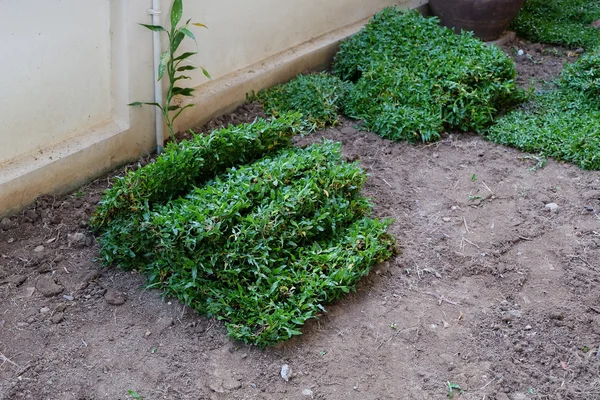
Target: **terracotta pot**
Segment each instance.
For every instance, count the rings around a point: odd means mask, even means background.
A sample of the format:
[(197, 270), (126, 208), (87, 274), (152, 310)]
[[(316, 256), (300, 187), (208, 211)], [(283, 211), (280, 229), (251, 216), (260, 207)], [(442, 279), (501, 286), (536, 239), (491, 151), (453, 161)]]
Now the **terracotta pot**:
[(457, 33), (461, 30), (473, 31), (476, 36), (486, 41), (497, 39), (513, 20), (526, 0), (430, 0), (429, 4), (433, 14), (439, 18), (442, 25), (454, 29)]

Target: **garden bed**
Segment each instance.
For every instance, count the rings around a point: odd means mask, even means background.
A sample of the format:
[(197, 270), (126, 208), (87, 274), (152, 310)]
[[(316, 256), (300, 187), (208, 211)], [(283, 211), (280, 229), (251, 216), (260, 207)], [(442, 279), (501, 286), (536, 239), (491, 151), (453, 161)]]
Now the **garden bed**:
[[(324, 138), (342, 142), (344, 158), (357, 161), (370, 175), (362, 192), (373, 199), (375, 216), (396, 218), (390, 229), (403, 252), (391, 261), (381, 264), (358, 287), (358, 292), (326, 308), (326, 312), (303, 328), (303, 335), (265, 351), (227, 339), (225, 327), (220, 322), (202, 317), (170, 298), (162, 299), (159, 291), (143, 289), (144, 278), (137, 273), (108, 268), (99, 270), (97, 243), (86, 224), (110, 181), (121, 170), (61, 198), (44, 197), (19, 215), (3, 221), (0, 230), (0, 394), (0, 399), (127, 399), (134, 391), (145, 399), (389, 399), (446, 398), (449, 381), (465, 390), (454, 398), (475, 399), (590, 399), (600, 397), (598, 352), (600, 329), (600, 227), (600, 174), (550, 160), (544, 168), (531, 169), (539, 163), (533, 156), (498, 145), (471, 134), (442, 134), (441, 141), (426, 145), (396, 143), (357, 129), (356, 122), (341, 118), (339, 125), (294, 140), (297, 145), (308, 145)], [(557, 75), (565, 62), (575, 60), (575, 55), (556, 47), (514, 41), (503, 48), (515, 61), (523, 84)], [(253, 103), (208, 125), (212, 128), (228, 122), (250, 122), (263, 111)], [(285, 363), (294, 371), (288, 383), (279, 375)]]

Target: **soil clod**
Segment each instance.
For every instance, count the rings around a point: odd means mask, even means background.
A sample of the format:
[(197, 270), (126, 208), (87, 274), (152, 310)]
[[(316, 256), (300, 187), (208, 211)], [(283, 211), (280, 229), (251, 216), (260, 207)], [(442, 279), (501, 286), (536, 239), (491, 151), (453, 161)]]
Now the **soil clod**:
[(39, 277), (36, 283), (36, 290), (46, 297), (50, 297), (55, 296), (63, 292), (64, 287), (56, 282), (54, 277), (50, 275), (43, 275)]
[(127, 297), (125, 293), (111, 289), (107, 289), (106, 294), (105, 292), (104, 297), (107, 303), (112, 305), (119, 306), (125, 303), (127, 299)]

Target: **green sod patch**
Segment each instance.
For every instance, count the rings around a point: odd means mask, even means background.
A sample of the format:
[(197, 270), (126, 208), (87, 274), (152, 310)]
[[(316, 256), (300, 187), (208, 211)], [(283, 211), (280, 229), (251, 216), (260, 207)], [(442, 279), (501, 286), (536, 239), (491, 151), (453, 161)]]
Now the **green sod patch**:
[[(176, 195), (163, 195), (164, 189), (149, 191), (158, 186), (125, 186), (122, 182), (139, 182), (150, 171), (160, 177), (161, 168), (167, 166), (171, 176), (177, 177), (186, 171), (191, 160), (188, 153), (173, 146), (170, 151), (179, 153), (165, 156), (173, 163), (156, 162), (140, 169), (119, 180), (113, 189), (107, 192), (97, 215), (102, 216), (118, 198), (130, 199), (131, 194), (146, 200), (140, 212), (111, 212), (112, 218), (98, 228), (102, 233), (100, 250), (104, 263), (145, 272), (150, 287), (158, 288), (196, 310), (224, 321), (232, 338), (261, 346), (271, 345), (299, 334), (303, 324), (323, 311), (326, 304), (352, 291), (359, 279), (367, 274), (372, 266), (392, 256), (395, 250), (395, 240), (386, 232), (391, 221), (370, 218), (372, 204), (360, 194), (367, 177), (357, 164), (343, 162), (340, 145), (328, 141), (302, 149), (281, 145), (298, 121), (291, 119), (262, 122), (216, 131), (208, 137), (196, 137), (192, 142), (196, 149), (206, 149), (226, 138), (231, 143), (227, 149), (239, 152), (237, 157), (230, 153), (213, 155), (197, 150), (207, 159), (229, 160), (230, 167), (220, 173), (214, 164), (200, 164), (200, 158), (192, 158), (199, 180), (190, 175), (186, 181), (193, 182), (185, 194), (177, 187)], [(250, 151), (238, 146), (249, 139), (248, 146), (261, 142), (260, 150), (246, 156), (257, 159), (260, 153), (265, 156), (250, 163), (240, 163), (242, 153)], [(180, 170), (178, 160), (185, 161)], [(185, 142), (183, 149), (192, 145)]]
[(553, 90), (540, 93), (530, 103), (515, 111), (509, 113), (488, 130), (487, 137), (492, 141), (517, 148), (529, 152), (539, 153), (576, 164), (583, 169), (600, 170), (600, 87), (600, 50), (583, 56), (575, 63), (566, 67)]
[(450, 30), (440, 26), (436, 18), (425, 18), (417, 12), (387, 8), (376, 15), (365, 28), (342, 44), (340, 52), (335, 57), (333, 72), (338, 78), (325, 74), (308, 77), (300, 77), (287, 84), (262, 93), (259, 97), (268, 111), (274, 115), (294, 109), (306, 115), (327, 115), (316, 122), (334, 123), (340, 106), (347, 117), (364, 120), (364, 127), (392, 140), (425, 141), (437, 140), (445, 129), (478, 130), (488, 126), (502, 109), (524, 98), (523, 92), (517, 88), (515, 81), (516, 72), (512, 61), (499, 48), (487, 45), (468, 34), (456, 35)]
[(477, 130), (486, 127), (493, 121), (499, 110), (521, 99), (522, 95), (515, 82), (516, 72), (513, 62), (496, 46), (488, 46), (468, 33), (457, 35), (450, 30), (439, 25), (437, 18), (426, 18), (415, 11), (403, 11), (393, 8), (388, 8), (377, 14), (364, 29), (341, 45), (341, 50), (335, 57), (334, 72), (343, 79), (355, 82), (344, 105), (344, 113), (350, 117), (364, 120), (366, 128), (393, 140), (426, 141), (437, 140), (444, 129)]
[(119, 178), (104, 195), (101, 203), (91, 220), (91, 226), (96, 229), (104, 228), (115, 218), (122, 216), (129, 217), (135, 214), (142, 214), (152, 205), (161, 204), (188, 192), (191, 188), (208, 180), (232, 166), (253, 161), (291, 145), (291, 137), (300, 131), (301, 115), (296, 113), (284, 115), (271, 121), (259, 119), (253, 123), (234, 126), (215, 131), (207, 137), (197, 136), (192, 140), (182, 142), (178, 144), (169, 143), (163, 154), (155, 162)]
[(600, 19), (600, 2), (596, 0), (528, 0), (511, 26), (519, 36), (532, 41), (566, 46), (572, 48), (582, 47), (591, 50), (600, 44), (600, 31), (591, 26), (592, 22)]
[(324, 73), (301, 75), (289, 82), (260, 92), (249, 99), (258, 100), (263, 106), (266, 112), (274, 116), (291, 112), (300, 112), (305, 118), (309, 130), (313, 131), (324, 128), (328, 125), (336, 125), (344, 100), (351, 85), (334, 76)]

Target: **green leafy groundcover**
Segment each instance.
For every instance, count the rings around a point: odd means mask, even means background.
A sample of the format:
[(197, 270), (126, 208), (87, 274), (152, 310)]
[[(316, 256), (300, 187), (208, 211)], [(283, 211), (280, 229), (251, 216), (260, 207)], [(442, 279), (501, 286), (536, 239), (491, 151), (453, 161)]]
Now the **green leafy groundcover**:
[(170, 142), (163, 154), (155, 162), (128, 174), (116, 181), (110, 189), (106, 191), (101, 204), (91, 220), (91, 226), (96, 229), (105, 228), (114, 218), (142, 213), (154, 204), (164, 204), (170, 200), (188, 192), (191, 188), (208, 180), (232, 166), (253, 161), (291, 145), (291, 137), (301, 129), (301, 115), (297, 113), (289, 113), (271, 121), (259, 119), (252, 123), (233, 126), (212, 132), (208, 137), (196, 136), (191, 140), (175, 144)]
[[(295, 109), (305, 115), (337, 115), (337, 110), (319, 105), (332, 103), (327, 99), (336, 98), (348, 117), (364, 120), (364, 127), (393, 140), (426, 141), (438, 140), (443, 129), (478, 130), (488, 126), (502, 109), (524, 99), (524, 92), (518, 89), (515, 81), (516, 71), (513, 62), (496, 46), (488, 46), (468, 33), (456, 35), (449, 29), (439, 26), (437, 19), (424, 17), (415, 11), (404, 11), (394, 8), (387, 8), (376, 15), (365, 28), (342, 44), (340, 52), (335, 57), (332, 76), (322, 74), (312, 80), (310, 85), (304, 84), (305, 76), (263, 93), (260, 97), (268, 112), (275, 113)], [(305, 101), (313, 97), (312, 103)], [(322, 120), (330, 122), (331, 118)]]
[(564, 69), (555, 89), (537, 94), (532, 101), (520, 109), (509, 113), (488, 130), (487, 135), (489, 139), (495, 142), (515, 147), (528, 152), (536, 152), (562, 160), (571, 162), (584, 169), (600, 170), (600, 49), (581, 57), (578, 61)]
[(533, 41), (566, 46), (572, 48), (582, 47), (588, 49), (592, 49), (600, 44), (600, 31), (591, 26), (592, 22), (600, 19), (600, 2), (596, 0), (527, 0), (524, 6), (511, 26), (519, 36)]
[(338, 118), (343, 103), (351, 84), (327, 73), (317, 73), (306, 75), (300, 75), (295, 79), (285, 84), (279, 85), (267, 90), (262, 90), (249, 100), (257, 100), (262, 104), (264, 109), (275, 117), (281, 113), (300, 111), (308, 122), (308, 128), (313, 131), (323, 128), (328, 125), (335, 125), (339, 123)]
[[(343, 161), (339, 143), (326, 142), (303, 149), (287, 147), (249, 164), (237, 164), (200, 185), (192, 186), (186, 195), (156, 203), (133, 215), (112, 213), (115, 217), (101, 228), (101, 254), (105, 263), (138, 270), (146, 274), (151, 287), (159, 288), (200, 312), (215, 316), (224, 321), (232, 338), (261, 346), (271, 345), (299, 334), (304, 322), (322, 312), (325, 304), (351, 291), (359, 279), (367, 274), (372, 266), (392, 256), (395, 249), (394, 239), (386, 232), (391, 221), (370, 218), (372, 205), (359, 193), (367, 177), (356, 163), (350, 164)], [(195, 146), (203, 148), (224, 136), (233, 142), (231, 148), (248, 133), (248, 125), (236, 135), (234, 126), (207, 137), (194, 139)], [(176, 156), (172, 164), (155, 163), (152, 172), (159, 175), (166, 164), (175, 181), (188, 169), (179, 169)], [(288, 127), (281, 121), (272, 123), (278, 128), (263, 126), (262, 132), (278, 129), (287, 132)], [(137, 195), (146, 198), (157, 198), (153, 191), (140, 192), (135, 188)], [(202, 177), (215, 169), (208, 165), (198, 170)], [(145, 175), (146, 166), (123, 180)], [(112, 203), (115, 193), (109, 191), (104, 198)], [(280, 143), (281, 135), (269, 135), (274, 143)], [(122, 194), (126, 194), (134, 187), (121, 187)], [(267, 149), (273, 146), (263, 142)]]

